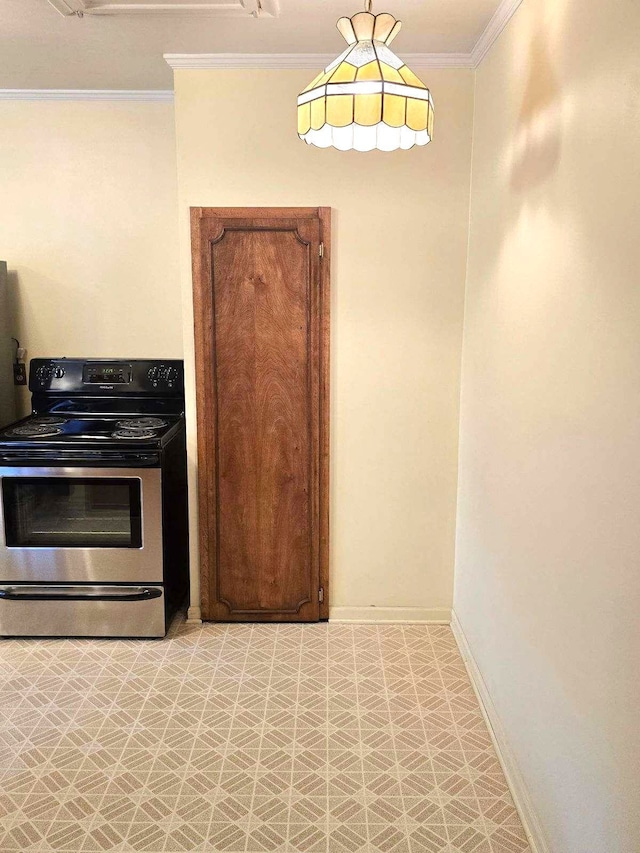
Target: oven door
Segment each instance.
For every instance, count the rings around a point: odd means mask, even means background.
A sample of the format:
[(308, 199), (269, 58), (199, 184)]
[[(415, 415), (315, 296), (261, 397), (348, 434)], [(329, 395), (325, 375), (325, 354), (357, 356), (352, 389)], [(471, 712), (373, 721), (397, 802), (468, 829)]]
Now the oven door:
[(2, 467), (0, 471), (0, 582), (70, 583), (163, 583), (161, 469), (17, 467)]

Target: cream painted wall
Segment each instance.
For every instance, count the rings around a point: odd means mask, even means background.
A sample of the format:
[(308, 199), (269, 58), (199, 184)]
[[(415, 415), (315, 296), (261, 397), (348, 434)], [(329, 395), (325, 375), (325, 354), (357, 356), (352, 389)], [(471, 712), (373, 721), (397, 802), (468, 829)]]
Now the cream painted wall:
[[(332, 371), (331, 606), (336, 607), (413, 607), (423, 616), (447, 616), (452, 601), (460, 354), (467, 236), (473, 78), (468, 70), (425, 71), (436, 101), (436, 140), (426, 148), (392, 154), (325, 151), (309, 148), (298, 140), (295, 127), (295, 98), (313, 74), (305, 71), (184, 71), (175, 74), (178, 171), (186, 361), (193, 361), (192, 312), (188, 206), (330, 206), (334, 210), (332, 332)], [(195, 472), (194, 391), (189, 388), (191, 474)], [(195, 476), (191, 476), (192, 501), (195, 506)], [(198, 600), (195, 577), (192, 600)]]
[(640, 651), (640, 244), (638, 224), (640, 189), (640, 5), (636, 0), (526, 0), (477, 73), (470, 242), (463, 363), (455, 607), (554, 853), (634, 853), (640, 849), (640, 756), (638, 735)]
[(29, 356), (182, 357), (181, 301), (178, 274), (177, 199), (173, 105), (169, 103), (18, 101), (1, 101), (0, 106), (0, 188), (0, 258), (7, 259), (18, 335)]

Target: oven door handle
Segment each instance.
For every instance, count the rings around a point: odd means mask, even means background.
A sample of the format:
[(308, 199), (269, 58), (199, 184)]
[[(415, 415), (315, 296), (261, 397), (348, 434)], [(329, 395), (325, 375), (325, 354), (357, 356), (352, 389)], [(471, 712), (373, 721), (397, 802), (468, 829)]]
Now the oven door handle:
[(117, 587), (97, 586), (93, 587), (73, 586), (17, 586), (0, 586), (0, 600), (13, 601), (90, 601), (94, 602), (103, 601), (127, 601), (131, 602), (155, 599), (162, 596), (162, 590), (158, 588), (138, 587)]

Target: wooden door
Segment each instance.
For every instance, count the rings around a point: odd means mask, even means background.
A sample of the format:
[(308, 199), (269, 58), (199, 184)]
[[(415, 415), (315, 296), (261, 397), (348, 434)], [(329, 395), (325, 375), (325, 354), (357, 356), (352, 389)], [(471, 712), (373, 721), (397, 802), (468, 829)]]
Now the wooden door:
[(198, 428), (201, 588), (202, 618), (223, 621), (315, 621), (328, 615), (328, 412), (330, 210), (324, 208), (224, 209), (192, 208), (192, 240)]

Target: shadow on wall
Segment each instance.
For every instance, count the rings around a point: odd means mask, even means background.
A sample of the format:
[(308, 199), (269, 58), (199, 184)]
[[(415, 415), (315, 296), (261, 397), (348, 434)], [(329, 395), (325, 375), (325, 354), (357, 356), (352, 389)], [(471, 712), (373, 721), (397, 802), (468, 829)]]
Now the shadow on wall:
[(529, 72), (522, 105), (519, 113), (514, 141), (511, 152), (510, 185), (515, 192), (523, 193), (544, 182), (556, 169), (561, 156), (563, 115), (560, 89), (552, 62), (548, 41), (540, 30), (530, 43), (528, 66)]

